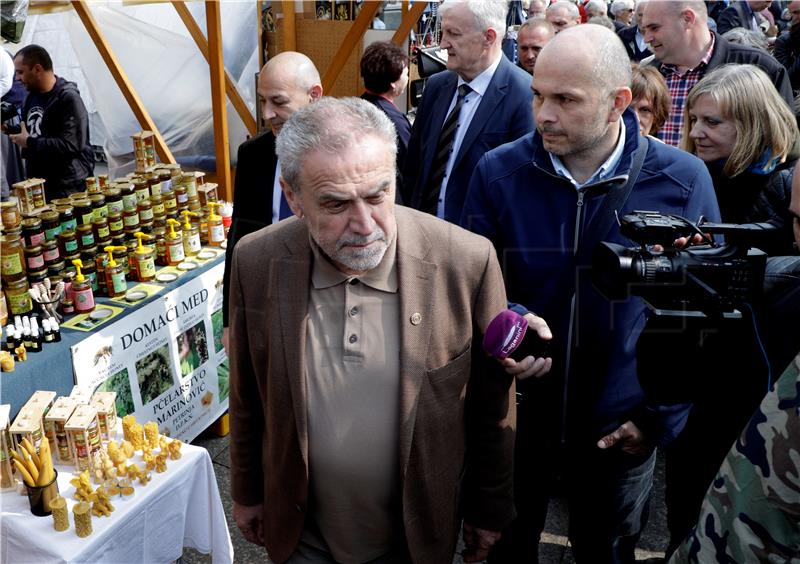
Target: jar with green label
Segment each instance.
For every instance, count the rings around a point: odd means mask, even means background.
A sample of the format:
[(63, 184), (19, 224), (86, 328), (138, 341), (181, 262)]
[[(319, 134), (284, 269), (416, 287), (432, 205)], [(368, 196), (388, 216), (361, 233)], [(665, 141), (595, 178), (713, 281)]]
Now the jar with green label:
[(145, 178), (137, 177), (131, 180), (138, 204), (139, 203), (150, 197), (150, 193), (149, 186)]
[(27, 279), (24, 278), (6, 283), (6, 297), (11, 315), (24, 315), (32, 311), (33, 307), (32, 299), (28, 292), (29, 288), (29, 284)]
[(108, 213), (108, 208), (104, 194), (93, 194), (90, 198), (91, 205), (93, 210), (93, 221), (101, 217), (107, 217)]
[(197, 197), (197, 190), (196, 177), (194, 172), (182, 173), (182, 183), (185, 187), (189, 198)]
[(85, 224), (79, 226), (77, 234), (79, 243), (79, 248), (83, 249), (84, 248), (92, 246), (96, 244), (94, 234), (93, 224)]
[(125, 276), (127, 278), (130, 272), (128, 257), (128, 250), (127, 245), (122, 245), (118, 246), (115, 246), (115, 250), (112, 252), (114, 260), (120, 265)]
[(124, 225), (121, 213), (109, 213), (107, 219), (109, 231), (111, 236), (124, 232)]
[(2, 265), (2, 278), (5, 283), (24, 279), (26, 275), (25, 260), (23, 246), (21, 238), (17, 235), (6, 234), (0, 237), (0, 262)]
[(77, 221), (74, 214), (74, 208), (70, 205), (65, 206), (57, 206), (56, 210), (59, 214), (59, 218), (61, 227), (60, 231), (69, 230), (77, 230)]
[[(61, 254), (63, 257), (78, 250), (79, 246), (76, 232), (72, 230), (61, 231), (59, 235), (59, 239)], [(91, 224), (89, 224), (89, 229), (91, 232)]]
[(106, 238), (111, 236), (108, 221), (106, 217), (102, 217), (97, 219), (93, 222), (94, 233), (97, 240)]
[(165, 212), (168, 216), (171, 213), (177, 212), (177, 200), (174, 191), (171, 189), (165, 192), (162, 192), (162, 198), (164, 205)]
[(158, 195), (153, 196), (149, 199), (151, 206), (153, 212), (154, 218), (164, 217), (166, 212), (162, 197), (159, 193)]
[(45, 233), (45, 238), (48, 240), (56, 240), (61, 231), (61, 226), (60, 215), (58, 211), (48, 211), (40, 213), (40, 215)]
[(152, 204), (149, 199), (139, 203), (138, 206), (139, 217), (141, 222), (151, 221), (154, 217), (154, 211), (152, 207)]
[(75, 200), (73, 205), (74, 209), (74, 212), (79, 224), (87, 224), (91, 225), (94, 219), (94, 210), (91, 203), (88, 199), (83, 199), (79, 200)]
[[(121, 213), (124, 207), (124, 204), (122, 192), (120, 188), (113, 187), (105, 190), (104, 193), (109, 214), (114, 213)], [(135, 201), (135, 196), (132, 192), (132, 187), (131, 189), (131, 195)]]

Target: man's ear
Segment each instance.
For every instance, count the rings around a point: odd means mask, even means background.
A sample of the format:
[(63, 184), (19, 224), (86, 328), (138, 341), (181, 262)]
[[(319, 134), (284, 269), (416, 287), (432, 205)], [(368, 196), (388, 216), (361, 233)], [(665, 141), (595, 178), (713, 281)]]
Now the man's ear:
[(485, 34), (485, 38), (487, 45), (491, 45), (495, 43), (498, 39), (498, 35), (496, 30), (490, 27), (486, 30)]
[(311, 102), (318, 101), (322, 97), (323, 93), (323, 87), (319, 84), (315, 84), (309, 89), (308, 94)]
[(279, 179), (280, 185), (289, 207), (295, 216), (302, 219), (303, 215), (302, 206), (298, 195), (287, 183), (282, 176)]
[(609, 122), (614, 122), (620, 119), (622, 115), (632, 101), (632, 93), (630, 88), (626, 87), (620, 87), (615, 89), (613, 95), (613, 103), (609, 117)]

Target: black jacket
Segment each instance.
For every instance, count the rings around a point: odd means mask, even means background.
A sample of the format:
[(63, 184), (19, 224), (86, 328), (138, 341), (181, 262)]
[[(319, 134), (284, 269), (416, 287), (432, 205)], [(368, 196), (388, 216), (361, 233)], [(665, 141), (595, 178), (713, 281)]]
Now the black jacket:
[(791, 155), (789, 159), (769, 174), (762, 175), (746, 171), (730, 179), (722, 173), (722, 165), (708, 164), (708, 168), (713, 180), (722, 219), (726, 223), (770, 222), (778, 227), (779, 231), (757, 246), (771, 256), (790, 255), (793, 251), (793, 220), (788, 210), (792, 187), (792, 181), (796, 155)]
[(228, 233), (223, 284), (223, 326), (228, 327), (230, 270), (234, 247), (241, 238), (272, 223), (272, 199), (277, 159), (275, 152), (275, 136), (269, 130), (241, 144), (238, 150), (237, 162), (234, 186), (232, 222)]
[[(782, 98), (793, 108), (793, 94), (787, 71), (777, 60), (767, 53), (754, 48), (729, 42), (715, 32), (715, 44), (713, 53), (705, 72), (706, 75), (716, 68), (725, 64), (733, 63), (742, 64), (753, 64), (765, 71), (775, 85)], [(660, 68), (662, 64), (657, 58), (650, 63)]]
[(640, 50), (636, 41), (637, 28), (636, 25), (620, 29), (617, 33), (624, 45), (629, 57), (633, 61), (641, 61), (651, 55), (651, 51), (647, 48)]
[(774, 48), (774, 56), (787, 70), (792, 87), (795, 91), (800, 90), (800, 34), (794, 36), (788, 31), (780, 35), (776, 40)]
[[(29, 132), (37, 135), (28, 138), (27, 147), (21, 152), (26, 161), (27, 176), (46, 179), (45, 189), (48, 200), (58, 197), (62, 197), (85, 188), (85, 179), (93, 174), (94, 166), (94, 158), (90, 143), (88, 115), (75, 83), (57, 77), (56, 84), (45, 100), (40, 121), (32, 112), (36, 100), (42, 97), (38, 95), (28, 94), (24, 102), (22, 115)], [(31, 129), (38, 122), (37, 132)]]
[[(750, 30), (752, 28), (749, 19), (749, 14), (744, 5), (746, 1), (735, 1), (721, 12), (716, 20), (718, 33), (722, 34), (735, 28), (740, 27)], [(764, 19), (760, 14), (755, 13), (754, 15), (757, 23)]]

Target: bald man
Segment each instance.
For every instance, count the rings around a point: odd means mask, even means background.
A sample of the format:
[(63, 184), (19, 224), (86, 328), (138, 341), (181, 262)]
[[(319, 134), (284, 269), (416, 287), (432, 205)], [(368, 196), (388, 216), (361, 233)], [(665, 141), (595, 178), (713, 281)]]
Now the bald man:
[(508, 298), (543, 340), (552, 337), (549, 357), (504, 361), (509, 372), (516, 373), (519, 393), (514, 482), (517, 520), (504, 530), (489, 562), (537, 562), (538, 539), (543, 529), (551, 488), (560, 475), (569, 504), (570, 539), (577, 563), (634, 562), (634, 547), (647, 519), (647, 503), (651, 489), (655, 446), (667, 444), (682, 429), (686, 410), (657, 406), (645, 396), (637, 378), (635, 346), (647, 312), (641, 300), (609, 301), (596, 290), (590, 280), (592, 250), (600, 240), (630, 246), (630, 241), (621, 235), (615, 217), (636, 210), (654, 210), (690, 217), (720, 218), (713, 187), (705, 165), (694, 156), (642, 136), (631, 108), (631, 67), (623, 45), (612, 31), (592, 23), (559, 32), (543, 49), (536, 62), (533, 109), (537, 131), (487, 153), (480, 161), (471, 180), (461, 224), (491, 240), (502, 260)]
[(223, 343), (228, 351), (229, 278), (234, 246), (243, 236), (290, 216), (291, 212), (279, 186), (280, 164), (275, 154), (275, 140), (284, 124), (294, 112), (321, 98), (323, 94), (320, 76), (312, 61), (304, 54), (289, 51), (278, 54), (266, 63), (259, 74), (257, 93), (263, 121), (269, 129), (239, 146), (234, 189), (234, 207), (226, 254), (223, 294)]

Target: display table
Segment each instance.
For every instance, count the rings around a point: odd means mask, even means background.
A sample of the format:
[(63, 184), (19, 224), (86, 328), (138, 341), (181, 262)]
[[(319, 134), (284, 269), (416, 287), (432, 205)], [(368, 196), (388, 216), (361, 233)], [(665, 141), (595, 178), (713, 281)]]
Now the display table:
[(180, 460), (168, 460), (166, 473), (152, 473), (152, 481), (144, 487), (137, 483), (134, 495), (127, 499), (116, 497), (111, 501), (116, 510), (108, 517), (92, 517), (93, 534), (86, 538), (79, 538), (75, 532), (72, 508), (76, 502), (73, 498), (75, 488), (69, 484), (75, 467), (57, 465), (60, 494), (68, 501), (70, 528), (60, 533), (54, 530), (52, 516), (38, 517), (31, 513), (27, 497), (13, 490), (0, 493), (0, 563), (48, 563), (87, 562), (117, 563), (126, 562), (149, 563), (170, 563), (181, 557), (184, 547), (191, 547), (203, 553), (210, 553), (214, 563), (230, 563), (233, 559), (233, 549), (210, 457), (205, 449), (184, 444)]

